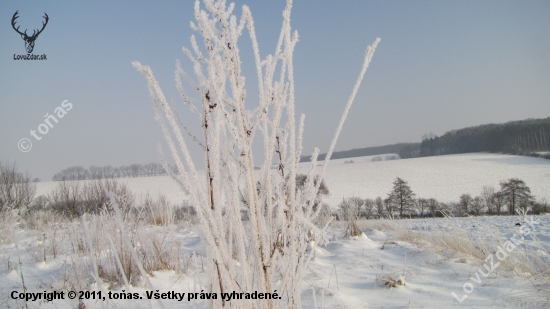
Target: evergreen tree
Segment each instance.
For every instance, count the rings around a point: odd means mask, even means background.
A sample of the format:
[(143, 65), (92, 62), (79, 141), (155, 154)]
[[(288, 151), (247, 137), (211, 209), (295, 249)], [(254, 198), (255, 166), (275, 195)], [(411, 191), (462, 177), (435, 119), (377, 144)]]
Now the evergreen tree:
[(509, 213), (511, 214), (515, 214), (517, 206), (526, 209), (529, 205), (533, 198), (531, 194), (530, 188), (526, 185), (524, 181), (517, 178), (512, 178), (505, 182), (503, 180), (500, 184), (501, 188), (501, 193), (505, 198), (508, 205)]
[(399, 210), (400, 216), (403, 216), (403, 212), (412, 210), (414, 207), (414, 197), (415, 195), (409, 186), (407, 182), (402, 179), (398, 177), (394, 182), (392, 191), (388, 195), (388, 201), (391, 205)]

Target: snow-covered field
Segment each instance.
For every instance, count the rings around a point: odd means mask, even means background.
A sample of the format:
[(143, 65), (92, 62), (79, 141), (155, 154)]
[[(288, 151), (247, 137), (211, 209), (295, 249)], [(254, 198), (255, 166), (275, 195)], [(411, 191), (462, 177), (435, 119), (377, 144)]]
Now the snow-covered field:
[[(314, 256), (303, 283), (302, 298), (304, 308), (543, 308), (548, 305), (550, 287), (547, 274), (545, 284), (537, 274), (518, 275), (522, 270), (521, 254), (530, 252), (548, 262), (550, 247), (550, 215), (535, 216), (533, 226), (528, 235), (514, 224), (522, 221), (524, 228), (531, 227), (520, 216), (384, 221), (363, 221), (357, 222), (366, 235), (344, 238), (343, 231), (339, 224), (329, 228), (330, 242), (327, 246), (313, 246)], [(66, 278), (78, 272), (71, 269), (75, 259), (74, 248), (70, 248), (71, 228), (58, 229), (58, 256), (54, 259), (49, 249), (44, 263), (43, 251), (46, 246), (41, 231), (17, 230), (12, 237), (13, 242), (0, 244), (0, 308), (19, 308), (26, 305), (24, 301), (11, 299), (24, 291), (21, 274), (22, 269), (26, 292), (41, 293), (74, 281)], [(167, 242), (179, 243), (180, 251), (189, 258), (182, 260), (183, 272), (166, 271), (154, 272), (148, 283), (143, 280), (127, 288), (121, 286), (110, 289), (111, 293), (131, 292), (143, 299), (136, 300), (110, 300), (100, 301), (84, 300), (85, 308), (150, 308), (171, 307), (193, 308), (204, 300), (188, 300), (186, 295), (182, 301), (172, 299), (148, 300), (146, 291), (189, 293), (208, 289), (203, 257), (204, 249), (194, 227), (187, 226), (145, 227), (150, 233), (167, 235)], [(430, 243), (420, 233), (434, 233), (454, 228), (456, 233), (467, 232), (481, 240), (471, 242), (476, 246), (492, 248), (479, 258)], [(27, 308), (76, 308), (79, 302), (69, 299), (65, 290), (65, 299), (51, 302), (31, 301), (26, 302)], [(506, 240), (523, 233), (525, 239), (515, 248), (511, 248), (507, 257), (498, 252), (498, 246), (506, 250)], [(405, 285), (388, 288), (383, 285), (390, 278), (396, 280), (404, 278)], [(102, 291), (96, 285), (74, 290)], [(109, 286), (105, 283), (102, 297), (107, 295)], [(451, 233), (446, 235), (452, 240), (455, 236)], [(497, 237), (483, 240), (489, 235)]]
[(336, 206), (343, 197), (358, 196), (364, 198), (374, 198), (378, 196), (385, 198), (392, 188), (392, 184), (397, 176), (407, 181), (417, 197), (428, 198), (434, 198), (443, 202), (458, 201), (460, 195), (466, 193), (475, 196), (480, 194), (484, 185), (493, 186), (496, 190), (500, 190), (499, 182), (515, 177), (524, 180), (536, 197), (550, 199), (550, 160), (539, 158), (520, 156), (484, 153), (449, 155), (400, 160), (333, 165), (328, 168), (325, 180), (331, 193), (328, 201), (331, 206)]
[[(466, 193), (475, 196), (480, 194), (483, 186), (492, 186), (498, 191), (500, 181), (515, 177), (524, 180), (535, 197), (550, 200), (550, 160), (523, 156), (482, 153), (417, 158), (413, 159), (371, 162), (373, 156), (356, 158), (338, 159), (331, 163), (327, 169), (325, 179), (331, 195), (323, 200), (331, 206), (336, 207), (342, 198), (356, 196), (363, 198), (375, 198), (379, 196), (385, 198), (392, 188), (392, 184), (396, 177), (400, 177), (409, 183), (417, 198), (434, 198), (443, 202), (458, 201), (459, 196)], [(137, 194), (147, 192), (155, 196), (159, 193), (165, 194), (172, 202), (179, 203), (185, 196), (169, 176), (154, 177), (128, 178), (119, 180), (128, 184), (131, 190)], [(37, 187), (37, 196), (50, 193), (56, 186), (57, 182), (40, 182)], [(309, 169), (310, 163), (300, 163), (300, 172), (307, 173)], [(344, 164), (346, 160), (352, 160), (356, 163)]]
[[(331, 241), (325, 246), (310, 245), (314, 255), (302, 285), (303, 308), (542, 308), (550, 306), (550, 214), (525, 218), (514, 216), (422, 219), (388, 221), (384, 220), (359, 221), (358, 225), (365, 234), (358, 237), (344, 238), (344, 222), (335, 222), (327, 229)], [(118, 268), (114, 260), (94, 270), (92, 260), (105, 260), (122, 245), (121, 230), (108, 217), (94, 221), (90, 218), (90, 238), (86, 237), (80, 221), (52, 221), (35, 224), (34, 231), (12, 220), (2, 220), (0, 240), (0, 308), (77, 308), (79, 301), (68, 299), (68, 286), (77, 291), (101, 292), (106, 301), (83, 300), (79, 308), (187, 308), (200, 307), (204, 300), (188, 300), (187, 293), (181, 302), (173, 299), (149, 300), (146, 293), (156, 292), (198, 293), (208, 289), (208, 277), (204, 257), (204, 248), (195, 226), (183, 222), (169, 226), (138, 225), (126, 228), (129, 237), (139, 248), (157, 248), (150, 252), (143, 249), (141, 257), (162, 253), (164, 268), (177, 270), (153, 271), (153, 276), (124, 284), (99, 286), (92, 284), (95, 271), (102, 277)], [(433, 197), (443, 201), (455, 201), (463, 193), (478, 195), (484, 185), (491, 185), (497, 189), (500, 181), (516, 177), (524, 180), (537, 198), (550, 198), (550, 160), (527, 157), (480, 153), (412, 159), (372, 162), (355, 158), (352, 164), (330, 164), (325, 180), (331, 192), (329, 203), (334, 207), (342, 197), (358, 196), (367, 197), (386, 196), (396, 176), (405, 179), (419, 197)], [(146, 192), (151, 194), (164, 193), (174, 202), (185, 197), (168, 177), (122, 179), (136, 195)], [(64, 288), (64, 299), (51, 302), (16, 299), (24, 292), (41, 293)], [(141, 299), (109, 300), (107, 294), (124, 292)], [(38, 183), (38, 195), (47, 194), (55, 187), (56, 183)], [(119, 263), (126, 264), (133, 256), (126, 254)], [(91, 242), (96, 254), (88, 254)], [(308, 167), (304, 162), (301, 167), (305, 173)], [(395, 284), (393, 288), (385, 287), (384, 283)], [(403, 277), (405, 285), (396, 284)], [(104, 249), (98, 250), (102, 238)], [(111, 236), (114, 243), (105, 242)]]

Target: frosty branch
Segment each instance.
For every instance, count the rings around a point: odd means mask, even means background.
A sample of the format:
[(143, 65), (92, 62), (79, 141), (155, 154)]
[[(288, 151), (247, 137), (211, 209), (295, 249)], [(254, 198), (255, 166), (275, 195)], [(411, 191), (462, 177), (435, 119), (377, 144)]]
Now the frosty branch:
[[(275, 53), (261, 59), (251, 12), (245, 5), (239, 19), (233, 14), (234, 4), (226, 5), (225, 1), (206, 0), (195, 4), (195, 20), (190, 26), (202, 37), (202, 49), (195, 36), (191, 37), (191, 49), (182, 49), (193, 65), (194, 78), (190, 77), (178, 64), (176, 70), (176, 85), (184, 102), (199, 119), (202, 133), (202, 141), (192, 135), (192, 140), (198, 143), (203, 151), (205, 172), (197, 171), (182, 131), (190, 132), (180, 122), (176, 111), (167, 101), (150, 68), (137, 62), (132, 64), (146, 76), (156, 114), (179, 172), (172, 175), (196, 209), (203, 237), (207, 246), (211, 293), (235, 292), (239, 293), (252, 291), (271, 292), (278, 290), (283, 299), (257, 300), (245, 300), (230, 305), (246, 308), (300, 308), (301, 283), (309, 258), (306, 249), (311, 238), (320, 244), (326, 241), (324, 230), (311, 223), (320, 210), (313, 208), (327, 163), (316, 178), (316, 160), (319, 150), (314, 150), (311, 168), (303, 188), (296, 189), (297, 165), (301, 154), (304, 119), (302, 115), (297, 135), (294, 104), (293, 52), (299, 36), (289, 25), (292, 0), (288, 0), (283, 15), (283, 22)], [(246, 93), (238, 40), (246, 27), (251, 40), (259, 88), (259, 105), (253, 110), (245, 109)], [(328, 162), (345, 119), (378, 43), (378, 39), (367, 49), (361, 72), (346, 106), (327, 156)], [(254, 170), (253, 139), (258, 132), (261, 136), (265, 158), (259, 173)], [(195, 98), (186, 93), (181, 83), (182, 77), (198, 92)], [(224, 300), (212, 300), (212, 307), (226, 307)], [(274, 157), (278, 166), (277, 173), (270, 169)], [(243, 219), (242, 212), (247, 214), (248, 221)]]

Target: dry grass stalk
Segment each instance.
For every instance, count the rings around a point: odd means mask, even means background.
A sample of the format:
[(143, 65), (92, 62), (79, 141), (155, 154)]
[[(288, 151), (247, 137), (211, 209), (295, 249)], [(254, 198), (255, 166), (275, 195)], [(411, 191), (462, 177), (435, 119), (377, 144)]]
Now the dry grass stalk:
[(385, 287), (392, 288), (406, 285), (406, 281), (404, 276), (400, 276), (396, 279), (393, 279), (391, 276), (387, 275), (381, 275), (383, 276), (378, 276), (376, 280), (381, 283), (381, 285)]

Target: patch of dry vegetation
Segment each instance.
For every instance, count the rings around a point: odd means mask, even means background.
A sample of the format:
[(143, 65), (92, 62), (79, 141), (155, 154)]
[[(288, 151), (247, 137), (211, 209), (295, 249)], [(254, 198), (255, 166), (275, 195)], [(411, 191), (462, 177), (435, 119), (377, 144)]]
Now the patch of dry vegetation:
[[(479, 221), (472, 221), (476, 225), (468, 229), (465, 224), (448, 215), (444, 224), (426, 220), (424, 227), (412, 229), (405, 221), (381, 220), (362, 220), (357, 223), (362, 229), (370, 228), (370, 229), (390, 231), (395, 239), (412, 243), (445, 256), (456, 256), (456, 252), (462, 256), (461, 261), (467, 261), (468, 257), (473, 258), (475, 262), (480, 264), (480, 269), (485, 271), (487, 260), (491, 257), (499, 265), (490, 275), (518, 276), (524, 278), (533, 286), (532, 293), (528, 295), (509, 295), (515, 299), (526, 299), (548, 304), (550, 292), (550, 255), (537, 235), (536, 229), (522, 229), (518, 226), (510, 227), (517, 239), (521, 239), (521, 244), (513, 247), (507, 244), (513, 244), (510, 238), (506, 238), (497, 228)], [(378, 280), (385, 285), (393, 286), (397, 281), (389, 277)], [(505, 255), (502, 259), (496, 257), (499, 251), (507, 254), (500, 253), (501, 257)], [(527, 225), (524, 213), (523, 225)], [(506, 245), (511, 251), (506, 250)]]

